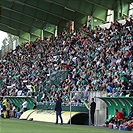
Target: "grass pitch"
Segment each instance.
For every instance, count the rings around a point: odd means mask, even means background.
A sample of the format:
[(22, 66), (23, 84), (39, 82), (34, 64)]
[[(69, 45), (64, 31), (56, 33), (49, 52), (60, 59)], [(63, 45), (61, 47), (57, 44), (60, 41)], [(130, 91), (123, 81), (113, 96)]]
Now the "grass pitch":
[[(123, 132), (123, 131), (116, 130), (110, 129), (103, 127), (93, 127), (85, 125), (56, 125), (52, 123), (37, 122), (22, 120), (5, 119), (0, 119), (0, 133), (113, 133), (111, 132), (115, 133), (119, 133)], [(124, 132), (125, 133), (129, 133), (129, 131), (125, 131)]]

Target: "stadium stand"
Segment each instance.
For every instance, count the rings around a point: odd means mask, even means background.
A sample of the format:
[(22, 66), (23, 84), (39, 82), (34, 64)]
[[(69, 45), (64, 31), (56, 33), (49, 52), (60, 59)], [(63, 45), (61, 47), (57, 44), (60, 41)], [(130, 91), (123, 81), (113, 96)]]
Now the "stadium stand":
[[(109, 29), (102, 29), (99, 27), (97, 27), (93, 30), (86, 28), (82, 27), (79, 31), (71, 33), (67, 31), (62, 32), (58, 37), (51, 36), (51, 38), (44, 40), (36, 39), (36, 41), (30, 43), (26, 42), (19, 46), (14, 50), (9, 53), (2, 58), (0, 65), (1, 67), (2, 85), (1, 95), (3, 96), (7, 95), (12, 96), (32, 96), (32, 92), (36, 93), (44, 91), (46, 82), (52, 82), (47, 78), (52, 76), (55, 72), (59, 73), (55, 78), (60, 80), (60, 84), (53, 84), (43, 99), (45, 101), (54, 101), (54, 96), (58, 94), (64, 97), (65, 103), (69, 98), (69, 91), (78, 91), (72, 96), (73, 100), (77, 100), (82, 98), (85, 99), (87, 94), (85, 92), (90, 91), (101, 90), (99, 91), (108, 90), (108, 97), (125, 96), (132, 96), (132, 90), (131, 92), (133, 86), (132, 82), (132, 56), (133, 52), (132, 43), (133, 36), (132, 29), (132, 17), (130, 20), (126, 20), (126, 23), (123, 25), (117, 22), (112, 23)], [(60, 75), (63, 70), (68, 71), (68, 76), (63, 79)]]
[[(54, 105), (55, 103), (55, 97), (58, 95), (62, 97), (63, 101), (63, 105), (70, 106), (70, 93), (72, 93), (71, 102), (72, 106), (85, 106), (81, 100), (88, 101), (89, 96), (89, 92), (97, 91), (101, 91), (106, 98), (102, 98), (110, 107), (112, 113), (108, 115), (112, 115), (115, 113), (113, 111), (117, 106), (114, 106), (116, 102), (119, 106), (118, 109), (124, 106), (121, 104), (131, 105), (132, 97), (130, 101), (131, 102), (127, 102), (133, 94), (132, 87), (133, 89), (133, 18), (131, 17), (123, 20), (109, 23), (100, 26), (96, 26), (92, 30), (90, 26), (83, 26), (78, 30), (71, 31), (65, 30), (57, 36), (51, 35), (50, 38), (45, 37), (44, 39), (36, 38), (36, 40), (29, 42), (27, 41), (18, 46), (13, 50), (2, 57), (0, 64), (0, 83), (1, 87), (0, 94), (2, 96), (12, 96), (12, 98), (8, 98), (12, 101), (14, 96), (22, 96), (31, 97), (36, 99), (40, 105), (44, 104), (49, 105), (47, 104)], [(124, 96), (124, 100), (122, 104), (120, 101), (115, 100), (116, 97), (123, 99)], [(129, 108), (125, 111), (129, 112)], [(111, 107), (113, 103), (113, 108)], [(17, 101), (19, 100), (15, 98)]]

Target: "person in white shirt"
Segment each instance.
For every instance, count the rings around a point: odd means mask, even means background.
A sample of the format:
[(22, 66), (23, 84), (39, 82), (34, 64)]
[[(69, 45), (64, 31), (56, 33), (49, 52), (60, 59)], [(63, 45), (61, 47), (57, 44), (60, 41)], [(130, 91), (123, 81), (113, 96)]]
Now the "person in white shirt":
[(24, 99), (24, 102), (23, 102), (21, 111), (22, 113), (26, 111), (27, 111), (28, 101), (27, 103), (26, 99)]
[(2, 111), (1, 103), (0, 105), (0, 117), (1, 115), (1, 109)]

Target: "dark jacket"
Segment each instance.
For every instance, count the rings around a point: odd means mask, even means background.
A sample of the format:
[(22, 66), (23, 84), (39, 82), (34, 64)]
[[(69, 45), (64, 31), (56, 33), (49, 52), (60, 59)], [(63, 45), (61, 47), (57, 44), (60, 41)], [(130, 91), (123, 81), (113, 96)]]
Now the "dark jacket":
[(133, 119), (133, 110), (131, 110), (128, 116), (128, 119), (131, 120)]
[(62, 100), (60, 98), (56, 101), (55, 110), (56, 111), (62, 111), (62, 107), (61, 103), (62, 105)]
[(95, 113), (96, 105), (97, 104), (93, 101), (90, 106), (91, 106), (90, 112), (91, 114)]

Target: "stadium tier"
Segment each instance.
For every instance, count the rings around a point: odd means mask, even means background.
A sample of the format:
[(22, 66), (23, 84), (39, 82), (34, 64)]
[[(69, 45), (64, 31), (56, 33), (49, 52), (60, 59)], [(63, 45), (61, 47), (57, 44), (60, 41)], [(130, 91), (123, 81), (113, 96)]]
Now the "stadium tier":
[[(23, 42), (14, 49), (9, 51), (2, 56), (0, 62), (0, 95), (3, 108), (3, 117), (5, 117), (5, 112), (9, 113), (9, 110), (13, 109), (13, 105), (17, 108), (18, 118), (20, 114), (22, 114), (21, 119), (25, 118), (29, 120), (40, 120), (42, 116), (48, 118), (49, 110), (56, 115), (53, 110), (55, 110), (55, 105), (59, 96), (62, 100), (62, 107), (64, 115), (62, 116), (67, 118), (64, 123), (83, 124), (90, 124), (90, 119), (92, 119), (92, 115), (90, 106), (92, 97), (96, 103), (96, 116), (95, 120), (97, 125), (105, 122), (104, 120), (108, 119), (116, 114), (115, 110), (118, 109), (124, 108), (128, 117), (128, 115), (133, 104), (133, 32), (133, 17), (125, 17), (121, 20), (116, 20), (113, 22), (109, 22), (96, 26), (92, 26), (91, 19), (84, 23), (77, 19), (80, 18), (84, 20), (89, 17), (79, 11), (77, 11), (78, 18), (75, 18), (75, 27), (79, 28), (74, 30), (74, 22), (72, 21), (68, 24), (69, 17), (63, 14), (69, 11), (67, 7), (62, 7), (60, 2), (50, 2), (58, 7), (63, 8), (62, 13), (59, 15), (57, 11), (52, 13), (52, 10), (46, 11), (46, 9), (39, 9), (30, 3), (21, 2), (16, 0), (12, 4), (12, 1), (6, 0), (2, 2), (4, 14), (2, 18), (2, 25), (0, 28), (14, 32), (10, 29), (15, 28), (15, 35), (22, 35), (25, 39), (23, 32), (31, 32), (25, 34), (32, 38), (31, 34), (34, 33), (34, 38)], [(12, 12), (16, 12), (15, 16), (20, 15), (20, 14), (29, 19), (27, 24), (23, 21), (10, 19), (14, 22), (14, 25), (10, 24), (7, 29), (5, 27), (9, 24), (4, 20), (8, 19), (6, 11), (11, 10)], [(11, 9), (7, 6), (11, 4), (15, 5), (11, 8), (16, 8), (16, 5), (25, 6), (25, 12), (28, 7), (40, 15), (39, 17), (43, 18), (43, 12), (46, 20), (40, 20), (37, 18), (36, 13), (34, 15), (29, 13), (29, 15), (19, 11), (19, 9)], [(57, 36), (47, 28), (51, 26), (55, 31), (57, 27), (65, 27)], [(70, 18), (77, 17), (71, 12), (75, 12), (74, 8), (73, 10), (69, 10), (70, 14)], [(50, 33), (50, 35), (46, 37), (43, 33)], [(45, 1), (41, 3), (49, 4), (49, 1)], [(68, 120), (68, 114), (73, 116)], [(7, 108), (9, 104), (11, 104), (11, 109)], [(117, 10), (117, 16), (115, 11), (115, 17), (119, 16)], [(40, 26), (46, 29), (36, 29), (40, 27)], [(42, 109), (41, 116), (38, 112)], [(84, 6), (86, 2), (88, 1), (83, 0)], [(32, 23), (34, 28), (32, 29), (31, 21)], [(39, 25), (41, 21), (43, 25)], [(52, 122), (55, 120), (51, 120), (48, 122)], [(94, 22), (94, 16), (92, 16)], [(35, 21), (32, 21), (35, 17)], [(45, 21), (49, 22), (45, 24)], [(69, 28), (67, 29), (67, 24)], [(36, 109), (38, 110), (31, 110)]]

